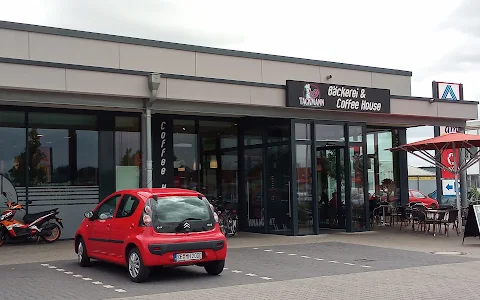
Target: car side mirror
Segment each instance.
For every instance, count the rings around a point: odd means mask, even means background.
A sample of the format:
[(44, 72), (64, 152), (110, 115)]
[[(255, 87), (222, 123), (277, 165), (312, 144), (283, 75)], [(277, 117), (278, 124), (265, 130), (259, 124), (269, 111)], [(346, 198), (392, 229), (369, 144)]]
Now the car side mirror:
[(94, 214), (92, 211), (88, 211), (84, 213), (85, 218), (89, 219), (90, 220), (93, 218)]

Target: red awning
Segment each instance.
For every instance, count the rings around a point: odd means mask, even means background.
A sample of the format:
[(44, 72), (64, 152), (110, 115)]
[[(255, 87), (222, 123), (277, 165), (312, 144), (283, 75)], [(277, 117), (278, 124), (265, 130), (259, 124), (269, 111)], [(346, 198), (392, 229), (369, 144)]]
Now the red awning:
[(407, 144), (392, 148), (387, 150), (394, 151), (399, 151), (401, 150), (410, 152), (415, 151), (440, 150), (452, 149), (454, 144), (455, 149), (465, 148), (469, 149), (475, 147), (480, 147), (480, 135), (475, 135), (460, 133), (451, 133), (445, 135), (432, 138)]

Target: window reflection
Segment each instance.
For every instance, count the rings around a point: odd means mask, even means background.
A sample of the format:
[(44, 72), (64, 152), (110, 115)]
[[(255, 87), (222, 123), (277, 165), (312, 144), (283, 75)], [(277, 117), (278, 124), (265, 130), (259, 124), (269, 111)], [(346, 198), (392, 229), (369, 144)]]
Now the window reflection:
[(115, 116), (115, 150), (116, 172), (116, 190), (119, 190), (133, 188), (137, 188), (140, 186), (141, 154), (141, 130), (140, 119), (137, 117), (121, 116)]
[(363, 162), (363, 158), (362, 147), (359, 145), (352, 145), (349, 150), (350, 155), (351, 167), (350, 171), (351, 173), (351, 193), (352, 215), (352, 227), (353, 231), (361, 231), (366, 230), (366, 211), (364, 191), (365, 186), (364, 177)]
[(197, 160), (197, 135), (195, 129), (195, 120), (173, 120), (174, 131), (173, 135), (174, 151), (174, 186), (180, 188), (195, 190), (199, 190), (198, 181), (198, 172), (199, 164)]
[(313, 217), (312, 210), (313, 212), (312, 191), (312, 173), (311, 150), (311, 145), (296, 145), (296, 162), (297, 186), (298, 224), (298, 230), (299, 234), (313, 234)]
[(25, 147), (26, 143), (25, 114), (22, 112), (0, 111), (0, 199), (0, 207), (4, 207), (6, 201), (12, 201), (17, 202), (25, 199), (25, 184), (26, 178), (25, 169)]

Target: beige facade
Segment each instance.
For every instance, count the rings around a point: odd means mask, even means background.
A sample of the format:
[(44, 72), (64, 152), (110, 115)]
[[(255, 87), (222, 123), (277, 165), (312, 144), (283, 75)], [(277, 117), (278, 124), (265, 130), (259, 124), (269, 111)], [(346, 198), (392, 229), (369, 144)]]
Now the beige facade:
[[(154, 111), (168, 111), (191, 114), (240, 115), (255, 115), (361, 121), (377, 125), (385, 124), (406, 126), (431, 125), (463, 126), (467, 120), (477, 119), (477, 103), (468, 101), (452, 102), (411, 97), (411, 72), (282, 57), (118, 37), (4, 22), (0, 22), (0, 104), (72, 107), (95, 109), (141, 110), (142, 100), (150, 96), (146, 76), (153, 72), (162, 74), (162, 82), (157, 94), (159, 101), (155, 102)], [(284, 88), (286, 80), (294, 80), (389, 89), (391, 96), (391, 112), (388, 118), (384, 115), (347, 112), (331, 112), (289, 108), (285, 106), (286, 93)], [(30, 95), (32, 91), (37, 91), (34, 96)]]

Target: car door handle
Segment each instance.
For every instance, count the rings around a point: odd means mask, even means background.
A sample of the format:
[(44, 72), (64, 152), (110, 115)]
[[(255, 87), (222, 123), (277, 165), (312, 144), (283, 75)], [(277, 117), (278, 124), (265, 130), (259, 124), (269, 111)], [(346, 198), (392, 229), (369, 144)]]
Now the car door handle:
[(133, 223), (130, 225), (130, 229), (133, 229), (135, 226)]

